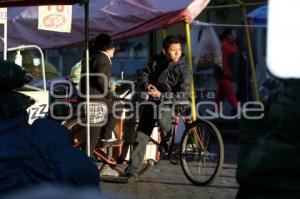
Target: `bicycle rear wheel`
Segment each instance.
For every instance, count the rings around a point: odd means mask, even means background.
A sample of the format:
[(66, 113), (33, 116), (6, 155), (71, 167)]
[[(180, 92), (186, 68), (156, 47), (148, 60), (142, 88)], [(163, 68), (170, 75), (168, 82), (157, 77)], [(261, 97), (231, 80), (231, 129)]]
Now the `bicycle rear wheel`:
[(222, 138), (220, 133), (218, 129), (211, 122), (204, 120), (198, 120), (187, 126), (186, 130), (183, 136), (181, 144), (181, 151), (180, 156), (181, 166), (183, 170), (186, 177), (195, 185), (207, 185), (212, 183), (218, 175), (222, 167), (224, 159), (224, 147)]

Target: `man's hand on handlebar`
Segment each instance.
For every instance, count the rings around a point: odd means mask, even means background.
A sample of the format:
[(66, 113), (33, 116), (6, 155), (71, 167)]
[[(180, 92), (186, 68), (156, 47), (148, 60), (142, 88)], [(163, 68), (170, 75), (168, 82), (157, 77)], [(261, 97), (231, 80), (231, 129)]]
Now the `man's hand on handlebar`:
[(161, 97), (161, 93), (154, 85), (150, 84), (151, 85), (148, 85), (147, 89), (147, 93), (151, 96), (155, 98), (160, 98)]

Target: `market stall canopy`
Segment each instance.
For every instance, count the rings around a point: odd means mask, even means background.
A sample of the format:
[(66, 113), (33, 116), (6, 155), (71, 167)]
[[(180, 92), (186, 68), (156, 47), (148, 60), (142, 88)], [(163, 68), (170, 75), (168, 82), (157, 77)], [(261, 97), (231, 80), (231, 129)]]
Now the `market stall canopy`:
[[(89, 15), (90, 37), (93, 37), (100, 33), (106, 33), (113, 35), (114, 39), (122, 39), (131, 37), (155, 30), (161, 28), (183, 21), (190, 22), (199, 15), (202, 10), (207, 6), (210, 0), (122, 0), (90, 0), (89, 5), (90, 11)], [(71, 33), (65, 33), (51, 32), (37, 29), (38, 23), (38, 7), (16, 8), (8, 8), (8, 46), (15, 46), (23, 44), (35, 44), (43, 48), (54, 48), (81, 45), (84, 41), (84, 10), (82, 6), (74, 5), (72, 13), (73, 13), (72, 28)], [(64, 2), (75, 3), (76, 1), (69, 0)], [(49, 0), (48, 2), (53, 2)]]
[(51, 4), (52, 5), (68, 5), (78, 3), (82, 1), (80, 0), (0, 0), (0, 7), (11, 7), (26, 6), (43, 5), (47, 5)]

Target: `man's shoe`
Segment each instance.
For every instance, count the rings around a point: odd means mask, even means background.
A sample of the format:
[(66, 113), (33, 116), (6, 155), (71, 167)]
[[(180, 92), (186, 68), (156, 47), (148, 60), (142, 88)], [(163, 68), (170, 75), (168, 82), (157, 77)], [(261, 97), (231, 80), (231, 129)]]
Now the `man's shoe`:
[(132, 184), (138, 181), (138, 174), (134, 173), (127, 173), (124, 175), (126, 175), (128, 179), (128, 183), (131, 184)]
[(107, 176), (118, 177), (119, 175), (119, 173), (110, 167), (110, 166), (106, 164), (102, 166), (100, 170), (100, 178), (103, 176)]
[(124, 176), (128, 179), (128, 183), (131, 184), (136, 182), (137, 180), (138, 182), (138, 177), (139, 177), (137, 172), (131, 170), (131, 166), (129, 165), (124, 171)]

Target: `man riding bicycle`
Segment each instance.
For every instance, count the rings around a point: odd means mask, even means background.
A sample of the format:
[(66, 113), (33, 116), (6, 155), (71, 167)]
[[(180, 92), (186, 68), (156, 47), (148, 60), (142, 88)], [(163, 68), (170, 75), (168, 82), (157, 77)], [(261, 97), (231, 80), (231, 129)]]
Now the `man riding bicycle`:
[(132, 179), (136, 178), (146, 151), (146, 146), (150, 139), (151, 134), (156, 122), (157, 121), (162, 133), (162, 143), (165, 149), (170, 136), (169, 134), (171, 127), (172, 112), (181, 112), (184, 110), (184, 106), (179, 104), (188, 103), (188, 99), (190, 87), (192, 80), (192, 76), (182, 54), (181, 45), (181, 41), (176, 36), (167, 36), (163, 42), (163, 49), (161, 53), (150, 60), (147, 68), (140, 72), (138, 82), (141, 87), (141, 89), (147, 92), (149, 96), (148, 102), (142, 105), (142, 109), (137, 130), (136, 145), (130, 156), (130, 163), (125, 171), (127, 176)]

